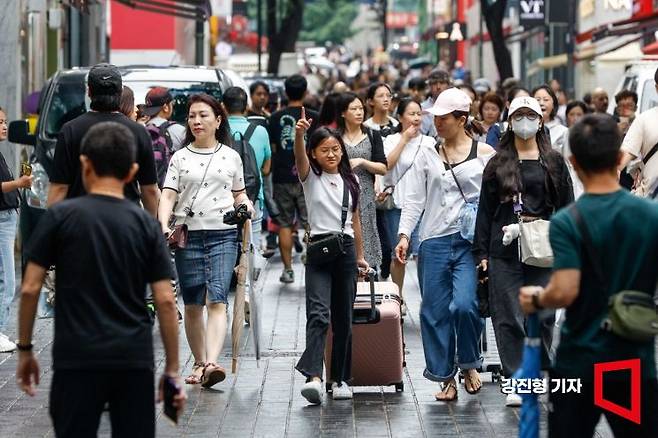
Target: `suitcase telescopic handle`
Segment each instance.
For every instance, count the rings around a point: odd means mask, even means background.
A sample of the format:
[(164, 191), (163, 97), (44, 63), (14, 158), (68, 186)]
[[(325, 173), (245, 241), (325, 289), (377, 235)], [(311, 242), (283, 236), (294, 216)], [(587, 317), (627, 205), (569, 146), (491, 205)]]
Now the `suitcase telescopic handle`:
[(375, 279), (376, 273), (374, 269), (370, 268), (367, 273), (367, 277), (370, 284), (370, 301), (371, 305), (370, 314), (370, 321), (373, 321), (377, 319), (376, 299), (375, 292)]

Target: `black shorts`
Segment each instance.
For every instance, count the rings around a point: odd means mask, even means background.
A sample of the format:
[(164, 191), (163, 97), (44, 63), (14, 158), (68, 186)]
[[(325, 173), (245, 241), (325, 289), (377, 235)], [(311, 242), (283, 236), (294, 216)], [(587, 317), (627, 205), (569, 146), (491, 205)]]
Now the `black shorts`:
[(291, 228), (295, 222), (296, 217), (302, 228), (306, 228), (307, 222), (307, 211), (304, 196), (303, 188), (301, 183), (273, 183), (273, 197), (280, 211), (280, 215), (276, 218), (282, 228)]
[(90, 370), (55, 370), (52, 379), (49, 410), (57, 437), (97, 437), (100, 418), (106, 402), (109, 406), (112, 431), (112, 437), (151, 438), (155, 436), (155, 394), (154, 373), (150, 370), (131, 370), (102, 371)]

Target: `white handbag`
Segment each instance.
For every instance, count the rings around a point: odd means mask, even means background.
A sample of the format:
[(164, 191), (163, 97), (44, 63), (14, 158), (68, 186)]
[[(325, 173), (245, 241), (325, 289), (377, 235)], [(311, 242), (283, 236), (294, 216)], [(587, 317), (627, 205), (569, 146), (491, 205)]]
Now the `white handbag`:
[(519, 229), (520, 233), (519, 240), (520, 259), (523, 264), (543, 268), (549, 268), (553, 266), (554, 258), (549, 239), (549, 233), (550, 221), (539, 219), (526, 222), (519, 218)]

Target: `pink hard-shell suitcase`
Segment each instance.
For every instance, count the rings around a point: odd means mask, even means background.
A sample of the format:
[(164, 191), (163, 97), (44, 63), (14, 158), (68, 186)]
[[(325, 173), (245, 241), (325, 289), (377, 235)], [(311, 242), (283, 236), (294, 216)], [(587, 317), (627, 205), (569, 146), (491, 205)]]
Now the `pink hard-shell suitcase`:
[[(404, 391), (403, 369), (406, 365), (404, 353), (403, 322), (401, 315), (401, 301), (397, 285), (391, 282), (375, 282), (371, 275), (369, 282), (357, 282), (357, 295), (355, 299), (352, 332), (352, 380), (349, 386), (385, 386), (394, 385), (397, 391)], [(328, 333), (325, 351), (325, 362), (327, 381), (330, 374), (332, 335), (331, 327)], [(330, 383), (326, 383), (326, 390), (330, 390)]]

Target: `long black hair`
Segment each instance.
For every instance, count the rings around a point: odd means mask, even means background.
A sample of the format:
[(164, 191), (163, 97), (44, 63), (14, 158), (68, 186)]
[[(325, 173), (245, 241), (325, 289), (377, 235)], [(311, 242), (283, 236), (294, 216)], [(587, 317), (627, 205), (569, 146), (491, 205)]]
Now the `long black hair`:
[(351, 167), (345, 145), (339, 132), (333, 129), (325, 127), (320, 127), (313, 132), (308, 141), (306, 147), (306, 151), (310, 164), (311, 169), (316, 175), (320, 176), (323, 171), (317, 160), (313, 157), (311, 152), (322, 144), (327, 138), (333, 138), (337, 140), (340, 145), (342, 153), (341, 159), (338, 166), (338, 171), (345, 184), (347, 185), (353, 200), (352, 211), (355, 212), (358, 204), (359, 196), (359, 185)]
[[(221, 144), (229, 145), (230, 139), (230, 130), (228, 121), (228, 117), (221, 104), (213, 97), (204, 93), (200, 93), (191, 96), (188, 100), (187, 105), (187, 112), (189, 115), (189, 110), (192, 104), (197, 103), (203, 103), (211, 107), (215, 117), (221, 116), (221, 122), (215, 133), (216, 140)], [(191, 144), (194, 142), (195, 138), (188, 123), (186, 123), (186, 131), (185, 144)]]
[[(499, 198), (502, 203), (509, 201), (522, 190), (521, 175), (518, 152), (515, 146), (515, 135), (510, 121), (507, 129), (503, 134), (497, 148), (497, 152), (491, 159), (485, 168), (482, 180), (489, 180), (496, 179)], [(536, 135), (536, 140), (539, 148), (540, 162), (546, 171), (546, 177), (545, 186), (549, 195), (547, 201), (550, 206), (554, 206), (557, 199), (557, 188), (554, 182), (558, 177), (561, 166), (559, 160), (564, 160), (561, 154), (552, 149), (550, 140), (542, 124)]]
[(317, 122), (319, 126), (325, 126), (330, 125), (337, 122), (339, 115), (338, 111), (338, 107), (341, 96), (341, 94), (336, 92), (328, 93), (322, 104)]

